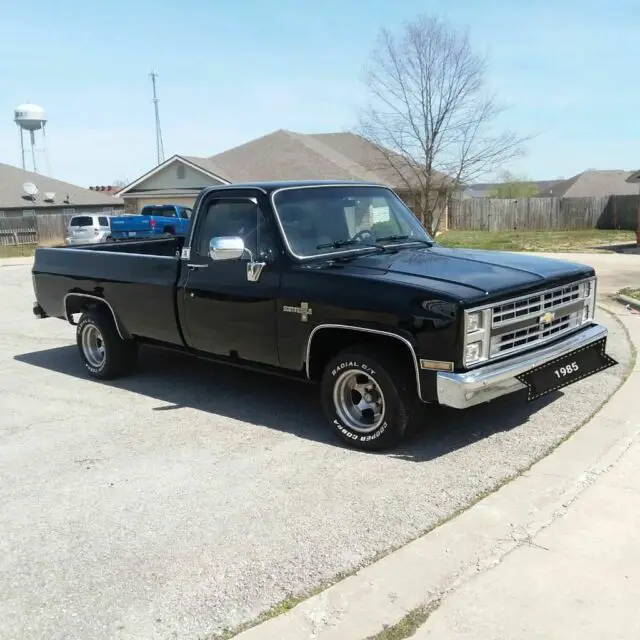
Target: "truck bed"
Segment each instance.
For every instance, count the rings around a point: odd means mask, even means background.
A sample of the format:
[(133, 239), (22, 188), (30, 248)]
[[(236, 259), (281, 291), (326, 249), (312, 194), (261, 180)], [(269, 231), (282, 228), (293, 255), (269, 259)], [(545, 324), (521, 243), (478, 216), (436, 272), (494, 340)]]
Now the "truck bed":
[(174, 344), (183, 345), (176, 316), (176, 285), (180, 272), (180, 251), (184, 242), (182, 237), (164, 239), (106, 244), (40, 248), (36, 250), (33, 272), (34, 285), (39, 303), (47, 315), (62, 318), (66, 316), (64, 300), (68, 292), (85, 294), (106, 299), (118, 312), (118, 320), (131, 336), (141, 336)]

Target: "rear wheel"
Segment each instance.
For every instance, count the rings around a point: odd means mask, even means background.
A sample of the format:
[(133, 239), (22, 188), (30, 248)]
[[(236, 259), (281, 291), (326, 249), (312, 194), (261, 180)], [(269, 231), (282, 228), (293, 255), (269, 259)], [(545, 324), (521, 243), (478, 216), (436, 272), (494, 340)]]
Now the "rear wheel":
[(135, 366), (137, 358), (137, 344), (132, 340), (123, 340), (118, 333), (111, 313), (103, 307), (94, 307), (83, 314), (77, 326), (77, 345), (86, 368), (93, 377), (100, 379), (110, 379), (122, 376), (131, 372)]
[(410, 376), (400, 359), (392, 352), (378, 351), (366, 346), (349, 348), (339, 353), (329, 361), (324, 371), (321, 386), (321, 398), (324, 411), (338, 435), (346, 442), (355, 447), (368, 450), (379, 450), (393, 447), (401, 441), (412, 418), (415, 404), (415, 391), (412, 387)]

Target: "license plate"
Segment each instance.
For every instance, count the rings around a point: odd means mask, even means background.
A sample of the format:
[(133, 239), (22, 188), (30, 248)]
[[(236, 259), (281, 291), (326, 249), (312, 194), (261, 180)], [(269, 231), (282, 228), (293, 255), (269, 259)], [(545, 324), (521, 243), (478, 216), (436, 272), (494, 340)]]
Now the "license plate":
[(518, 376), (518, 380), (527, 386), (529, 402), (542, 396), (567, 386), (617, 364), (615, 360), (605, 353), (606, 337), (598, 341), (569, 353)]
[(128, 236), (131, 237), (135, 237), (136, 233), (137, 232), (128, 232)]

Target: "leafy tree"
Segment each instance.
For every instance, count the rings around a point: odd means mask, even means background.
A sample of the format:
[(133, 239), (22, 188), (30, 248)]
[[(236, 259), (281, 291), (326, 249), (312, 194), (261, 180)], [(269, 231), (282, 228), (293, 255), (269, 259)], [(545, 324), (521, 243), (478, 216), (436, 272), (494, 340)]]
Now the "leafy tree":
[(518, 199), (536, 196), (539, 191), (538, 186), (533, 182), (524, 177), (519, 177), (505, 170), (501, 176), (501, 184), (489, 192), (487, 196), (492, 198), (513, 199)]

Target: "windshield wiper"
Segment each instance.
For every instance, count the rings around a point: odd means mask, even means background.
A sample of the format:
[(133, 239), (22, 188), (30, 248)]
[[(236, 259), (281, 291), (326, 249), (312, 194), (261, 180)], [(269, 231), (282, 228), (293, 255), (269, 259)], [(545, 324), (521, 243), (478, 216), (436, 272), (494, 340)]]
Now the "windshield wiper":
[[(403, 235), (398, 234), (394, 235), (384, 236), (376, 239), (376, 243), (383, 242), (395, 242), (402, 241), (410, 239), (410, 235)], [(431, 241), (422, 239), (412, 239), (409, 241), (412, 242), (423, 244), (430, 246), (433, 244)]]
[(340, 248), (350, 246), (354, 246), (370, 248), (383, 249), (375, 245), (371, 244), (364, 243), (358, 240), (348, 239), (350, 240), (338, 240), (330, 242), (317, 245), (316, 249), (333, 248)]

